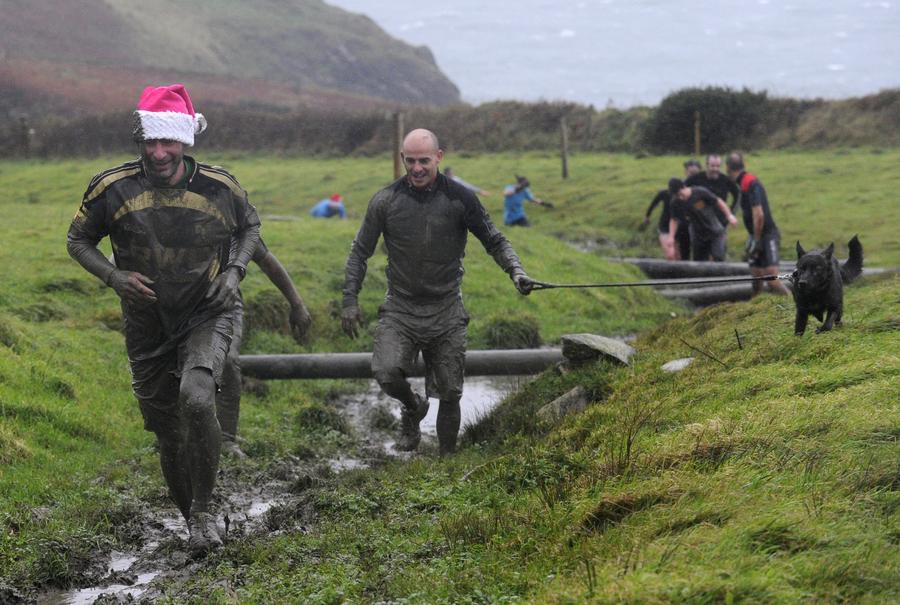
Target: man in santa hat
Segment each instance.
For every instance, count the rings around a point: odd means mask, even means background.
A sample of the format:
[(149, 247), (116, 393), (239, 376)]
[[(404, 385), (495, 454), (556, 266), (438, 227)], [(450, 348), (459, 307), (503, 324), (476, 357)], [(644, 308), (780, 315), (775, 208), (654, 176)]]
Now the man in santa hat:
[[(221, 537), (209, 506), (219, 462), (222, 432), (216, 419), (215, 396), (232, 336), (234, 307), (239, 285), (259, 241), (259, 217), (238, 182), (225, 170), (199, 162), (183, 152), (206, 127), (206, 119), (195, 111), (183, 84), (145, 88), (134, 114), (134, 136), (141, 158), (98, 173), (90, 182), (68, 232), (68, 253), (88, 271), (113, 288), (121, 299), (133, 387), (147, 429), (157, 435), (162, 469), (170, 494), (187, 522), (190, 532), (189, 548), (195, 556), (222, 545)], [(115, 264), (111, 263), (97, 247), (103, 237), (110, 237)]]

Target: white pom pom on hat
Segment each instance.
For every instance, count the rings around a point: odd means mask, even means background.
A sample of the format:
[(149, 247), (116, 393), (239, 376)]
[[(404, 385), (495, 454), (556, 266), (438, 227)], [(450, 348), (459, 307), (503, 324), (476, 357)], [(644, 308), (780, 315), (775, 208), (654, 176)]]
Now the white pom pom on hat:
[(138, 141), (158, 139), (167, 139), (181, 142), (189, 146), (194, 145), (194, 135), (203, 132), (207, 126), (207, 121), (203, 115), (194, 111), (192, 103), (185, 88), (181, 83), (157, 87), (149, 86), (142, 92), (135, 113), (134, 139)]

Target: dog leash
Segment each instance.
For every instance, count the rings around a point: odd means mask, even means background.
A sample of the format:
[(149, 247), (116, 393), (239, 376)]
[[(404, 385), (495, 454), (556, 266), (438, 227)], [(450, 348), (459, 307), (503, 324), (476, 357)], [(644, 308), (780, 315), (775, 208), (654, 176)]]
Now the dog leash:
[(574, 284), (558, 284), (533, 280), (533, 290), (539, 290), (565, 288), (604, 288), (650, 286), (665, 286), (711, 284), (763, 281), (786, 280), (792, 279), (792, 274), (786, 274), (744, 277), (694, 278), (645, 280), (636, 282), (617, 282)]

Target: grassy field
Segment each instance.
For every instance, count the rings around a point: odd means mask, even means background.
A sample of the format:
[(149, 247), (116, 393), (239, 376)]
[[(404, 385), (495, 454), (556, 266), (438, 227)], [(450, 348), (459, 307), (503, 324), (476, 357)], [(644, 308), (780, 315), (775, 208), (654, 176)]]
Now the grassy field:
[[(895, 228), (900, 222), (900, 205), (891, 201), (900, 184), (900, 175), (892, 168), (900, 159), (899, 150), (841, 150), (812, 153), (772, 152), (746, 155), (747, 169), (757, 175), (765, 185), (780, 232), (783, 259), (795, 259), (794, 244), (799, 238), (807, 249), (835, 241), (838, 254), (846, 255), (846, 243), (856, 232), (865, 246), (868, 264), (887, 266), (900, 266), (900, 241)], [(659, 255), (654, 229), (641, 232), (635, 230), (653, 196), (673, 176), (683, 176), (681, 164), (684, 158), (667, 156), (638, 159), (623, 155), (578, 155), (570, 159), (570, 179), (560, 179), (560, 159), (552, 154), (520, 156), (499, 155), (488, 161), (479, 158), (447, 159), (459, 175), (494, 193), (486, 201), (496, 213), (502, 206), (502, 185), (511, 181), (513, 173), (526, 174), (531, 180), (533, 193), (557, 203), (554, 211), (535, 208), (528, 210), (537, 230), (570, 241), (590, 241), (599, 244), (599, 253), (612, 256)], [(730, 257), (737, 261), (747, 237), (742, 225), (729, 232)]]
[[(722, 306), (659, 328), (665, 318), (686, 313), (647, 291), (565, 291), (521, 297), (475, 241), (469, 248), (464, 294), (471, 316), (471, 347), (486, 347), (490, 325), (511, 315), (534, 319), (545, 343), (579, 330), (618, 335), (640, 332), (638, 364), (630, 370), (595, 369), (536, 381), (508, 404), (530, 410), (577, 384), (589, 385), (599, 404), (554, 432), (523, 419), (510, 434), (469, 433), (475, 445), (448, 462), (425, 458), (372, 471), (354, 471), (308, 493), (317, 518), (314, 531), (234, 544), (208, 564), (195, 585), (173, 585), (171, 599), (339, 602), (407, 599), (411, 602), (579, 601), (592, 594), (595, 601), (885, 600), (897, 575), (896, 540), (898, 337), (899, 282), (892, 278), (849, 290), (845, 329), (821, 337), (792, 338), (790, 302), (772, 299)], [(67, 258), (64, 233), (90, 175), (124, 158), (0, 165), (5, 214), (0, 251), (4, 272), (0, 306), (0, 584), (25, 590), (74, 583), (89, 552), (112, 549), (126, 539), (115, 528), (145, 501), (166, 501), (149, 435), (143, 432), (130, 389), (116, 297)], [(637, 271), (576, 250), (560, 240), (599, 242), (603, 254), (657, 254), (654, 234), (634, 230), (655, 190), (680, 169), (680, 157), (637, 159), (618, 155), (575, 156), (570, 181), (558, 178), (558, 159), (550, 155), (510, 155), (446, 158), (461, 176), (492, 191), (484, 202), (499, 221), (502, 185), (516, 172), (530, 176), (535, 193), (557, 203), (553, 211), (530, 209), (535, 229), (506, 231), (533, 278), (556, 281), (635, 280)], [(390, 177), (389, 159), (320, 160), (229, 156), (208, 158), (235, 172), (262, 214), (264, 239), (289, 269), (316, 321), (309, 344), (300, 347), (280, 330), (253, 330), (244, 352), (350, 351), (370, 349), (372, 327), (355, 343), (342, 335), (335, 317), (344, 261), (367, 200)], [(807, 248), (835, 240), (842, 255), (846, 239), (859, 232), (869, 265), (898, 266), (896, 166), (900, 150), (748, 156), (749, 167), (765, 182), (782, 232), (784, 257), (799, 237)], [(334, 447), (309, 438), (317, 427), (301, 414), (347, 383), (276, 383), (267, 397), (247, 396), (241, 430), (258, 466), (305, 448)], [(680, 376), (661, 374), (658, 364), (690, 353), (677, 334), (717, 355), (730, 369), (702, 359)], [(307, 208), (334, 190), (346, 195), (351, 221), (312, 221)], [(384, 290), (384, 256), (373, 258), (361, 302), (371, 321)], [(243, 286), (249, 306), (268, 304), (273, 288), (253, 269)], [(636, 431), (635, 449), (625, 461), (617, 445), (643, 409), (653, 413)], [(734, 351), (734, 328), (744, 334), (746, 350)]]
[[(534, 194), (556, 203), (554, 211), (531, 206), (527, 210), (537, 232), (568, 241), (588, 241), (598, 244), (600, 253), (612, 256), (659, 255), (655, 232), (651, 228), (643, 232), (636, 230), (652, 197), (673, 176), (682, 176), (682, 157), (664, 156), (639, 159), (623, 154), (583, 154), (570, 157), (570, 179), (561, 179), (559, 156), (549, 153), (446, 156), (443, 164), (452, 166), (457, 174), (490, 192), (482, 199), (496, 220), (502, 222), (502, 187), (512, 181), (515, 173), (529, 176)], [(894, 168), (900, 161), (900, 150), (858, 149), (814, 152), (770, 152), (746, 155), (747, 166), (765, 185), (782, 237), (782, 257), (794, 259), (794, 243), (799, 238), (807, 249), (835, 241), (838, 253), (846, 254), (846, 242), (857, 232), (865, 248), (867, 262), (873, 266), (900, 266), (900, 238), (895, 230), (900, 221), (900, 205), (892, 202), (900, 183), (900, 176)], [(360, 220), (371, 193), (390, 179), (390, 165), (384, 160), (278, 160), (233, 156), (221, 160), (238, 175), (263, 213), (303, 213), (314, 201), (338, 190), (347, 198), (351, 219)], [(732, 259), (737, 260), (746, 238), (742, 225), (729, 235)], [(511, 235), (519, 247), (524, 236)]]

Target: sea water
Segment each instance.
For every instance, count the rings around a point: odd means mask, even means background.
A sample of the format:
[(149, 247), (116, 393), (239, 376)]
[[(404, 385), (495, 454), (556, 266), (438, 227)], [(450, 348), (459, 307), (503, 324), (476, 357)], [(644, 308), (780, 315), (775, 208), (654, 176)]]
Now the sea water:
[(688, 86), (725, 86), (769, 91), (773, 96), (840, 98), (864, 95), (900, 85), (900, 0), (729, 0), (690, 2), (667, 0), (450, 0), (434, 3), (405, 3), (376, 0), (327, 0), (330, 4), (371, 17), (389, 34), (411, 44), (429, 46), (438, 65), (460, 89), (463, 100), (474, 103), (498, 99), (575, 101), (600, 108), (655, 104), (671, 92)]

